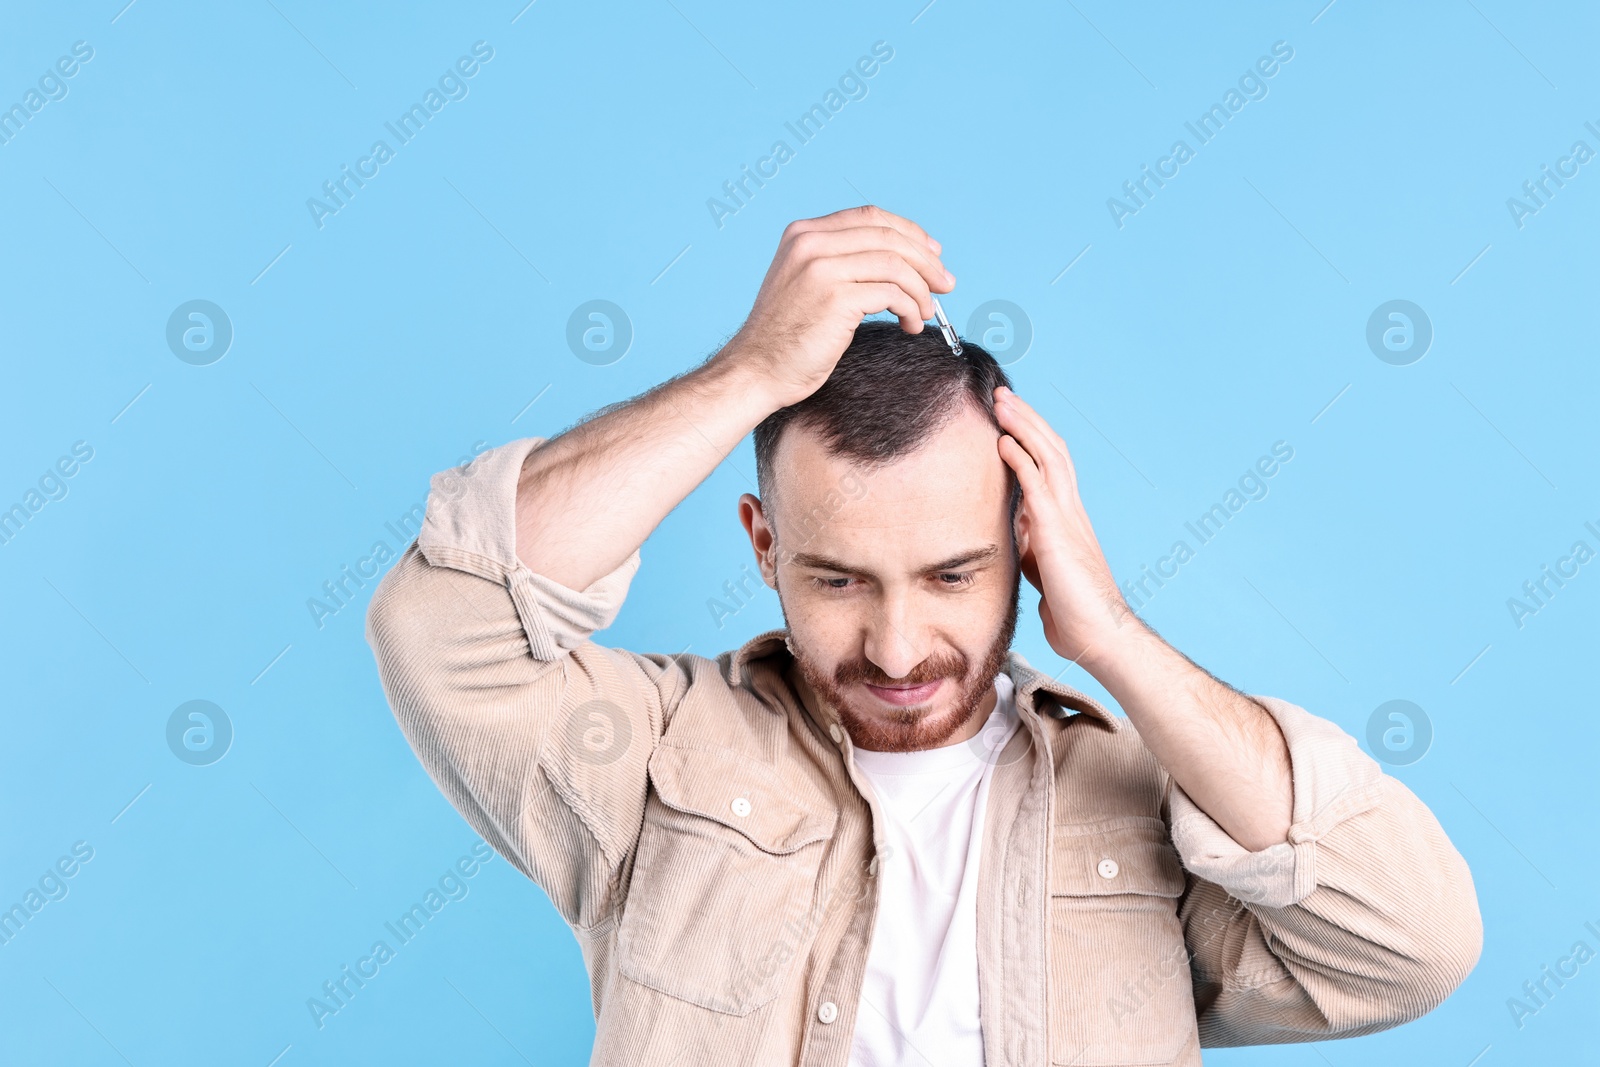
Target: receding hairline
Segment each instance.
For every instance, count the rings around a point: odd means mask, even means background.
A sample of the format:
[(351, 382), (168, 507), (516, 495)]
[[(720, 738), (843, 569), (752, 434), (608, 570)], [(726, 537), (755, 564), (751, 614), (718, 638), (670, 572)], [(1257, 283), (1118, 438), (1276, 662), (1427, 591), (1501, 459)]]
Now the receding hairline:
[[(758, 484), (762, 481), (763, 473), (775, 475), (785, 443), (791, 439), (790, 430), (811, 434), (829, 457), (844, 458), (852, 470), (868, 476), (922, 452), (932, 444), (938, 436), (969, 410), (976, 412), (1001, 436), (1004, 432), (992, 410), (984, 408), (958, 380), (930, 413), (931, 422), (913, 448), (891, 455), (871, 457), (854, 455), (834, 448), (829, 440), (824, 416), (804, 411), (799, 412), (780, 427), (770, 446), (767, 468), (764, 472), (758, 465)], [(763, 499), (776, 494), (776, 480), (770, 484), (758, 486)]]

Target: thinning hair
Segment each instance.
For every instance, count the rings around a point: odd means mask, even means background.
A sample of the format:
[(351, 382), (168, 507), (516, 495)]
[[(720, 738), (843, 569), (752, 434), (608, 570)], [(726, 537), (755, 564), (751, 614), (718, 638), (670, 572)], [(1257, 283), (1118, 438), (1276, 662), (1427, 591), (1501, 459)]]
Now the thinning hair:
[[(804, 400), (773, 412), (754, 429), (759, 495), (767, 501), (774, 487), (773, 461), (782, 435), (791, 426), (818, 433), (830, 455), (845, 457), (870, 472), (918, 450), (941, 428), (970, 405), (982, 412), (998, 432), (1003, 432), (994, 414), (994, 388), (1012, 383), (988, 350), (962, 339), (962, 355), (954, 355), (937, 329), (929, 325), (919, 334), (907, 334), (896, 321), (863, 320), (825, 384)], [(1009, 512), (1013, 522), (1021, 495), (1019, 482), (1008, 466)]]

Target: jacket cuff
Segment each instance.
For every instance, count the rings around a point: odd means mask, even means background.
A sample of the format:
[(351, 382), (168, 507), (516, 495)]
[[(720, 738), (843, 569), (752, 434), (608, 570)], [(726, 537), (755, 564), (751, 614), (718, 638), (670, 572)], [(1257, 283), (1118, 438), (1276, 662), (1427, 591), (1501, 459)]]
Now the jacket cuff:
[(1268, 696), (1253, 696), (1276, 720), (1288, 746), (1294, 795), (1292, 821), (1286, 841), (1255, 852), (1245, 849), (1199, 808), (1173, 780), (1170, 799), (1173, 841), (1186, 870), (1217, 884), (1239, 900), (1275, 909), (1296, 905), (1317, 887), (1316, 858), (1318, 841), (1337, 825), (1377, 805), (1382, 772), (1377, 763), (1360, 749), (1355, 739), (1331, 722), (1286, 701)]
[(554, 661), (614, 621), (641, 560), (638, 549), (614, 569), (579, 592), (532, 571), (520, 560), (516, 551), (516, 496), (525, 458), (546, 439), (532, 436), (484, 451), (469, 463), (433, 475), (418, 547), (430, 564), (460, 570), (504, 585), (512, 597), (535, 660)]

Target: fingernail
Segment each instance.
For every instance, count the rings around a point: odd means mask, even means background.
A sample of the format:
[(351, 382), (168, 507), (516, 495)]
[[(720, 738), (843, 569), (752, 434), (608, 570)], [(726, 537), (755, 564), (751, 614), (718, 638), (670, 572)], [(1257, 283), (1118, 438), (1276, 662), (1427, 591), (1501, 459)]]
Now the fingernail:
[(955, 281), (955, 276), (945, 269), (944, 274), (944, 279), (946, 284), (951, 287), (954, 287)]
[(931, 249), (936, 253), (940, 252), (942, 248), (941, 244), (930, 236), (927, 238), (927, 242)]

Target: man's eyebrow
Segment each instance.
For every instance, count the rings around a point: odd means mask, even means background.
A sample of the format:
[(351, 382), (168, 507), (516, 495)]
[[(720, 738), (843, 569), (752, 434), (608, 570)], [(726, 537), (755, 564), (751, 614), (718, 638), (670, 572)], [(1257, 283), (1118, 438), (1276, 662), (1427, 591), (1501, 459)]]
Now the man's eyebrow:
[[(991, 562), (1001, 554), (997, 545), (989, 544), (984, 546), (963, 552), (924, 568), (924, 574), (954, 570), (972, 564), (983, 564)], [(827, 555), (807, 552), (798, 552), (789, 557), (789, 562), (796, 566), (847, 573), (862, 573), (859, 569)]]
[(993, 561), (1000, 556), (1000, 549), (993, 543), (961, 553), (926, 568), (927, 573), (953, 570), (972, 564), (985, 564)]

